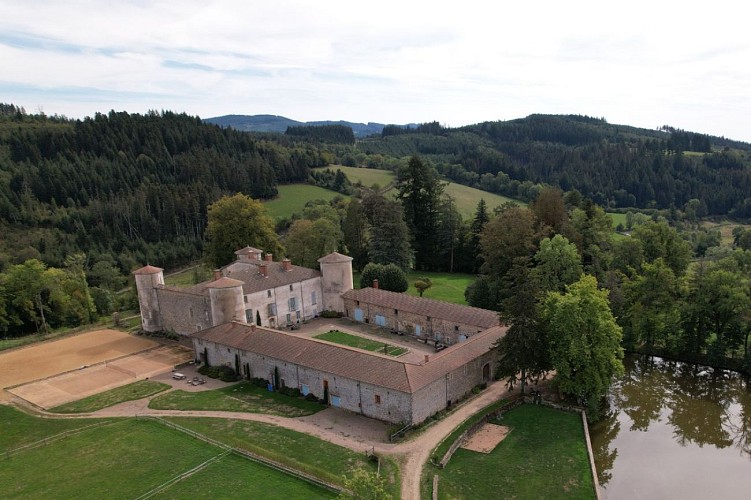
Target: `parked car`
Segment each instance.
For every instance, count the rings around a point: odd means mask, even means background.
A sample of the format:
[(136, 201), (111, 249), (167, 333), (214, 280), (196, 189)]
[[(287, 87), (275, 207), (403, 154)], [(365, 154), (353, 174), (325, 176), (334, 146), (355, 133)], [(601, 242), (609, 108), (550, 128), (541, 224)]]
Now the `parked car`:
[(172, 378), (176, 380), (182, 380), (186, 379), (186, 375), (183, 374), (178, 372), (174, 372), (172, 375)]

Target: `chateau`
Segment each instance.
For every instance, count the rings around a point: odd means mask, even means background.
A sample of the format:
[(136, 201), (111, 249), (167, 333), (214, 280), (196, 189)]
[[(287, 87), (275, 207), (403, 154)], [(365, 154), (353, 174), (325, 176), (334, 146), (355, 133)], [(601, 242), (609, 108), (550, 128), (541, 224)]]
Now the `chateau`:
[[(246, 378), (266, 378), (273, 387), (296, 387), (305, 395), (311, 393), (333, 406), (394, 423), (416, 424), (468, 394), (472, 388), (494, 378), (495, 352), (491, 347), (506, 333), (495, 312), (382, 290), (377, 287), (353, 290), (352, 258), (334, 252), (319, 259), (320, 271), (293, 265), (287, 258), (278, 263), (258, 249), (247, 247), (236, 252), (236, 261), (216, 271), (213, 279), (191, 287), (165, 286), (162, 269), (148, 265), (134, 272), (144, 331), (171, 330), (191, 337), (196, 358), (211, 365), (226, 364)], [(305, 337), (281, 330), (318, 316), (323, 311), (337, 311), (354, 322), (371, 324), (445, 349), (417, 360), (412, 356), (407, 360)]]

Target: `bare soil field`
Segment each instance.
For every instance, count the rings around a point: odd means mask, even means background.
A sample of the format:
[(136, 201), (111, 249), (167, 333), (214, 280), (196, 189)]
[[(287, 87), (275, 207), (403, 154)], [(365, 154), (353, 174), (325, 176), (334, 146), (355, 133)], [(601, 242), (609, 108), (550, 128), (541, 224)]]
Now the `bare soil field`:
[(163, 346), (146, 351), (91, 366), (38, 381), (8, 389), (10, 393), (20, 397), (42, 408), (47, 409), (140, 380), (171, 371), (177, 365), (192, 359), (192, 351), (182, 346)]
[(510, 429), (505, 426), (495, 424), (485, 423), (479, 430), (472, 435), (462, 448), (472, 451), (489, 454), (507, 435)]
[(116, 330), (97, 330), (62, 339), (33, 345), (10, 351), (0, 353), (0, 389), (0, 402), (9, 399), (11, 395), (4, 389), (68, 372), (86, 366), (93, 365), (157, 347), (159, 344), (149, 339), (137, 337)]

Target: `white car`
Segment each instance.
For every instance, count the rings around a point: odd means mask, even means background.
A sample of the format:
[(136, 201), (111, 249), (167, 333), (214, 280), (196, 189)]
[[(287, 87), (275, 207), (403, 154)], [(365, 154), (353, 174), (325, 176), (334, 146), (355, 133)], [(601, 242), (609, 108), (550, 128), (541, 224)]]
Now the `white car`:
[(172, 374), (172, 378), (178, 380), (182, 380), (186, 379), (186, 375), (183, 374), (178, 372), (175, 372)]

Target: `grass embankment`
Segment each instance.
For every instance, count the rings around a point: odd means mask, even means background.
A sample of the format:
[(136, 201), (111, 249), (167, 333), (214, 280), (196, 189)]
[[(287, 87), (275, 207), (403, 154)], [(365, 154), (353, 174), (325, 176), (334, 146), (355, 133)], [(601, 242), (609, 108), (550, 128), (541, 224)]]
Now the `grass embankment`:
[[(258, 422), (233, 420), (185, 417), (175, 417), (168, 420), (234, 447), (249, 451), (336, 484), (343, 484), (343, 476), (348, 475), (357, 468), (363, 468), (372, 472), (378, 469), (377, 463), (369, 460), (365, 455), (316, 438), (310, 435)], [(381, 463), (381, 474), (386, 478), (394, 498), (399, 497), (400, 481), (398, 468), (394, 462), (385, 458)]]
[[(426, 277), (431, 280), (432, 286), (424, 292), (423, 297), (463, 305), (467, 305), (464, 295), (467, 286), (473, 282), (475, 278), (473, 274), (453, 273), (426, 272), (410, 271), (407, 276), (409, 287), (406, 293), (412, 296), (419, 296), (419, 292), (414, 286), (415, 281), (421, 278)], [(353, 275), (354, 284), (355, 288), (360, 289), (360, 273), (356, 271)]]
[(305, 184), (278, 185), (278, 197), (263, 203), (271, 217), (278, 218), (289, 217), (295, 213), (301, 213), (306, 203), (311, 200), (321, 199), (328, 201), (337, 196), (348, 198), (340, 193), (316, 186)]
[(375, 184), (380, 189), (384, 188), (394, 181), (395, 177), (394, 173), (389, 170), (383, 170), (379, 169), (351, 167), (339, 165), (331, 165), (326, 167), (322, 167), (315, 170), (330, 170), (334, 172), (341, 170), (353, 184), (358, 183), (365, 187), (372, 188)]
[[(139, 419), (119, 419), (115, 421), (100, 421), (106, 425), (92, 426), (92, 420), (53, 420), (28, 416), (12, 408), (0, 406), (3, 431), (0, 435), (0, 455), (6, 454), (0, 472), (4, 498), (136, 498), (224, 453), (223, 449), (196, 439), (153, 420)], [(194, 486), (189, 497), (236, 498), (238, 494), (268, 498), (325, 498), (333, 496), (330, 492), (272, 469), (228, 455), (217, 464), (199, 471), (189, 479), (192, 483), (171, 485), (161, 496), (186, 498), (184, 486)], [(32, 446), (22, 450), (16, 450), (20, 446), (56, 436), (42, 446)], [(60, 436), (62, 431), (76, 428), (80, 431)]]
[(48, 411), (55, 413), (85, 413), (92, 412), (118, 404), (123, 402), (141, 399), (169, 389), (171, 386), (167, 384), (148, 380), (142, 380), (131, 384), (113, 389), (72, 402), (55, 407)]
[(594, 491), (580, 415), (556, 410), (536, 405), (523, 405), (506, 413), (498, 423), (510, 427), (510, 434), (489, 454), (478, 453), (459, 448), (444, 470), (440, 470), (431, 466), (427, 468), (430, 479), (435, 472), (440, 476), (439, 487), (439, 498), (495, 498), (501, 493), (506, 498), (594, 498)]
[(315, 338), (338, 344), (357, 348), (373, 352), (380, 352), (394, 357), (399, 356), (407, 352), (407, 348), (395, 346), (383, 342), (372, 340), (367, 338), (354, 335), (336, 330), (331, 331), (313, 336)]
[(199, 392), (190, 392), (178, 390), (156, 397), (150, 401), (149, 408), (162, 410), (225, 411), (268, 414), (289, 417), (294, 417), (310, 415), (322, 410), (326, 407), (318, 403), (269, 391), (247, 382), (243, 382), (224, 388)]

